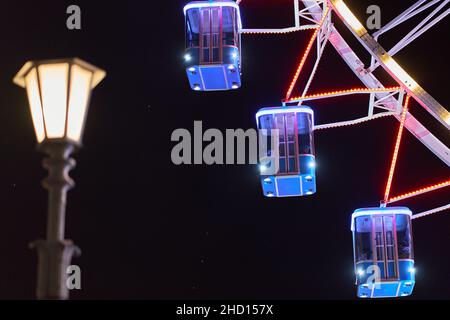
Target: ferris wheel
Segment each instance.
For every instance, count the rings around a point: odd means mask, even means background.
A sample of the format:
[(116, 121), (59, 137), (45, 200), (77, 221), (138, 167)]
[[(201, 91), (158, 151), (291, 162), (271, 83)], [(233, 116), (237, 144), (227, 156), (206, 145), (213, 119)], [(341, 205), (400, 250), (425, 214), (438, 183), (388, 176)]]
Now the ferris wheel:
[[(450, 209), (450, 204), (414, 214), (407, 207), (392, 207), (391, 204), (450, 186), (450, 176), (440, 183), (395, 196), (390, 195), (403, 135), (405, 128), (445, 164), (450, 168), (450, 149), (409, 112), (409, 104), (414, 101), (420, 105), (448, 130), (450, 130), (450, 113), (401, 67), (392, 57), (450, 14), (449, 0), (419, 0), (379, 30), (371, 35), (343, 0), (294, 0), (294, 26), (280, 29), (244, 29), (240, 16), (240, 4), (245, 4), (245, 0), (196, 1), (188, 3), (184, 9), (186, 20), (186, 51), (185, 56), (186, 72), (192, 90), (199, 91), (234, 90), (241, 87), (241, 35), (252, 34), (281, 34), (312, 30), (312, 34), (279, 106), (260, 109), (256, 115), (257, 128), (264, 132), (262, 138), (271, 140), (276, 129), (276, 144), (265, 147), (260, 158), (261, 182), (264, 195), (272, 198), (310, 195), (316, 192), (314, 139), (314, 131), (354, 125), (389, 116), (395, 117), (399, 123), (390, 169), (387, 175), (386, 188), (378, 207), (358, 209), (352, 215), (351, 231), (353, 232), (354, 264), (358, 298), (398, 297), (411, 295), (415, 284), (413, 245), (411, 224), (413, 220)], [(361, 87), (344, 90), (319, 93), (308, 93), (327, 45), (331, 45), (362, 83)], [(319, 100), (351, 95), (368, 95), (368, 109), (366, 117), (327, 124), (314, 124), (314, 109), (303, 104)], [(389, 50), (385, 50), (378, 41), (379, 37), (406, 21), (420, 14), (427, 14), (411, 31)], [(366, 50), (372, 60), (367, 67), (333, 24), (333, 19), (339, 19)], [(312, 57), (315, 50), (315, 60), (300, 95), (293, 97), (300, 75), (305, 76), (305, 64)], [(379, 68), (383, 68), (398, 85), (387, 87), (373, 73)]]

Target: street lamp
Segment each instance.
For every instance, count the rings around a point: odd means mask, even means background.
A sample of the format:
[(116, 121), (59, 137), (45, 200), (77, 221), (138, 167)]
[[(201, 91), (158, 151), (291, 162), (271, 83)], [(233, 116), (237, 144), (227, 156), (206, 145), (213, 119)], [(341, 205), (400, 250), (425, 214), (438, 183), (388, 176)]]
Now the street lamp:
[(48, 177), (43, 180), (43, 187), (48, 190), (47, 239), (34, 241), (31, 246), (37, 248), (39, 261), (38, 266), (37, 299), (68, 299), (69, 293), (66, 282), (67, 276), (66, 271), (71, 262), (72, 256), (81, 254), (80, 249), (69, 240), (64, 240), (66, 199), (67, 191), (74, 187), (74, 183), (68, 173), (75, 165), (75, 160), (69, 157), (76, 148), (81, 147), (84, 125), (92, 89), (102, 81), (107, 73), (77, 58), (68, 59), (37, 61), (30, 61), (25, 64), (14, 79), (14, 83), (26, 89), (32, 118), (38, 144), (38, 149), (49, 156), (43, 160), (43, 165), (49, 172)]

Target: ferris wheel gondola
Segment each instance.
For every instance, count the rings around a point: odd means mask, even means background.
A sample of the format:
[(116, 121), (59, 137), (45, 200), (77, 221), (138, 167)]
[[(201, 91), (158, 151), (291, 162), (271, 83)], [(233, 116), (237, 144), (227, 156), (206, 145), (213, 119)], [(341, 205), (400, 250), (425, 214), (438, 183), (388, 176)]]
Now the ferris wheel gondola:
[(389, 208), (372, 208), (358, 209), (353, 213), (351, 227), (353, 234), (355, 267), (357, 294), (359, 298), (381, 298), (407, 296), (412, 293), (415, 282), (415, 274), (413, 248), (413, 242), (411, 222), (412, 212), (406, 207), (391, 207)]
[(265, 197), (283, 197), (313, 195), (316, 191), (316, 187), (315, 168), (316, 167), (313, 132), (314, 128), (314, 114), (311, 108), (303, 106), (301, 107), (277, 107), (263, 108), (257, 112), (256, 117), (258, 128), (260, 132), (260, 137), (264, 140), (260, 145), (262, 149), (260, 153), (260, 160), (261, 182)]
[(241, 85), (241, 40), (240, 31), (242, 27), (239, 8), (238, 4), (233, 1), (195, 1), (187, 4), (184, 8), (186, 27), (186, 49), (184, 57), (186, 70), (191, 88), (196, 91), (214, 91), (238, 89)]

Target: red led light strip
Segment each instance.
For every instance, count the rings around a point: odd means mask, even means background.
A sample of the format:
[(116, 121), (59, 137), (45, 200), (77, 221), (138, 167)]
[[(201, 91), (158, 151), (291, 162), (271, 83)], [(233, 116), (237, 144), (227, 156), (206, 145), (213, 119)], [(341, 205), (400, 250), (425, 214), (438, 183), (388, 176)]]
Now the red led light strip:
[(393, 197), (388, 200), (388, 203), (391, 203), (399, 201), (419, 195), (439, 189), (449, 186), (450, 186), (450, 179), (446, 181), (430, 186), (419, 189)]
[(391, 189), (394, 174), (401, 142), (402, 135), (407, 114), (410, 100), (409, 94), (406, 98), (401, 117), (400, 125), (399, 128), (396, 142), (394, 150), (390, 169), (384, 197), (384, 199), (383, 203), (387, 205)]
[(349, 94), (370, 93), (392, 92), (396, 91), (401, 90), (401, 87), (389, 87), (387, 88), (378, 88), (374, 89), (368, 88), (356, 88), (344, 90), (331, 91), (322, 93), (308, 95), (300, 97), (296, 97), (284, 100), (282, 101), (287, 103), (291, 102), (295, 102), (299, 100), (308, 99), (319, 98), (331, 96), (336, 96)]
[(304, 53), (297, 69), (286, 94), (286, 95), (285, 99), (288, 100), (290, 98), (293, 91), (294, 87), (297, 82), (301, 72), (302, 71), (310, 52), (315, 40), (317, 37), (318, 33), (326, 19), (329, 11), (329, 7), (328, 9), (327, 7), (323, 14), (323, 16), (318, 26), (315, 30), (310, 40)]

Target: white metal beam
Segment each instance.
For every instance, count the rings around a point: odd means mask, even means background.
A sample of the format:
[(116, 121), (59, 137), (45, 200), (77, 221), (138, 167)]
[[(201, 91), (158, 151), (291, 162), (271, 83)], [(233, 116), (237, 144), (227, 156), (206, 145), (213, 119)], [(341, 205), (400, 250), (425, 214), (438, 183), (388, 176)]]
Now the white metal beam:
[[(302, 96), (306, 95), (314, 78), (321, 60), (324, 51), (327, 44), (329, 40), (329, 36), (331, 35), (331, 13), (329, 10), (328, 16), (322, 26), (318, 33), (317, 38), (317, 53), (316, 60), (309, 78), (305, 86)], [(301, 100), (298, 105), (302, 104)]]
[[(293, 0), (294, 4), (294, 26), (285, 28), (264, 28), (242, 29), (239, 33), (246, 34), (283, 34), (300, 31), (314, 29), (318, 27), (318, 26), (307, 9), (309, 8), (300, 9), (300, 0)], [(317, 0), (315, 4), (322, 4), (326, 5), (326, 0)], [(301, 25), (301, 18), (309, 21), (310, 23), (305, 25)]]
[[(392, 56), (396, 54), (427, 31), (439, 22), (449, 14), (450, 14), (450, 8), (445, 11), (438, 16), (427, 24), (428, 21), (438, 14), (441, 9), (445, 7), (450, 1), (450, 0), (445, 0), (431, 13), (425, 18), (404, 37), (393, 47), (389, 50), (388, 54)], [(380, 62), (376, 62), (371, 65), (370, 72), (372, 72), (382, 64)], [(377, 40), (379, 35), (380, 34), (374, 35), (374, 39)], [(402, 23), (404, 21), (400, 21), (398, 24)], [(442, 0), (436, 0), (438, 2)]]
[(440, 207), (427, 211), (417, 214), (413, 215), (412, 218), (413, 219), (421, 218), (427, 216), (450, 209), (450, 204), (447, 204), (447, 205)]
[(394, 28), (400, 24), (408, 20), (420, 12), (442, 0), (434, 0), (430, 3), (429, 3), (424, 6), (421, 6), (428, 0), (419, 0), (414, 4), (388, 23), (379, 30), (374, 33), (373, 34), (374, 38), (376, 39), (381, 35)]
[(363, 123), (368, 121), (377, 119), (385, 117), (392, 116), (396, 114), (395, 112), (384, 112), (378, 114), (361, 118), (353, 120), (338, 122), (326, 124), (316, 125), (314, 126), (314, 130), (321, 130), (333, 128), (355, 125)]
[(318, 25), (302, 25), (304, 26), (297, 27), (293, 27), (277, 29), (241, 29), (240, 33), (243, 34), (284, 34), (288, 33), (301, 31), (314, 29), (318, 27)]
[(378, 60), (385, 71), (400, 85), (427, 111), (450, 131), (450, 112), (441, 104), (422, 88), (392, 57), (371, 35), (369, 35), (366, 29), (349, 10), (342, 0), (329, 0), (335, 12), (354, 35), (370, 54)]
[[(361, 61), (354, 51), (350, 47), (337, 30), (333, 27), (332, 33), (330, 37), (330, 42), (339, 54), (359, 79), (369, 88), (383, 88), (382, 83), (371, 73), (366, 72)], [(413, 116), (408, 113), (405, 127), (420, 141), (449, 167), (450, 167), (450, 149), (438, 139)], [(317, 5), (312, 7), (312, 12), (316, 21), (320, 21), (322, 17), (322, 11), (319, 5)], [(397, 102), (393, 97), (383, 103), (386, 108), (395, 112)], [(311, 6), (316, 0), (302, 0), (305, 5)], [(377, 93), (377, 97), (384, 97), (387, 93)], [(395, 117), (400, 121), (400, 115)]]

